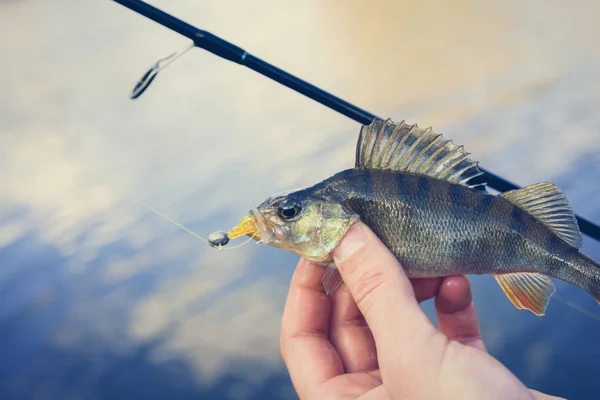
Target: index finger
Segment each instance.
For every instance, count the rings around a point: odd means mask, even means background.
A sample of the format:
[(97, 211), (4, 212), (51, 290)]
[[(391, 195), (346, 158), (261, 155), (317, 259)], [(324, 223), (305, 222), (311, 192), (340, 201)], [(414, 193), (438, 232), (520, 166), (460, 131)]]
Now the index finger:
[(299, 263), (292, 278), (282, 320), (281, 339), (281, 351), (295, 388), (301, 398), (315, 391), (318, 385), (344, 372), (341, 360), (337, 352), (328, 338), (331, 309), (331, 300), (325, 293), (321, 280), (323, 272), (323, 267), (303, 259)]

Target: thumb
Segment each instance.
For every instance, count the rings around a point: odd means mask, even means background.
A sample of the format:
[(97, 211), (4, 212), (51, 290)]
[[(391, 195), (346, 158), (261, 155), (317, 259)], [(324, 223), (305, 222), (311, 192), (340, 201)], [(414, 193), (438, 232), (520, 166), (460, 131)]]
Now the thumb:
[(396, 362), (406, 357), (405, 362), (410, 363), (413, 354), (418, 357), (418, 353), (435, 332), (435, 328), (421, 309), (417, 300), (411, 283), (400, 264), (394, 256), (371, 230), (361, 221), (350, 228), (340, 243), (333, 251), (333, 258), (342, 277), (370, 328), (376, 341), (380, 364), (388, 357), (393, 357)]

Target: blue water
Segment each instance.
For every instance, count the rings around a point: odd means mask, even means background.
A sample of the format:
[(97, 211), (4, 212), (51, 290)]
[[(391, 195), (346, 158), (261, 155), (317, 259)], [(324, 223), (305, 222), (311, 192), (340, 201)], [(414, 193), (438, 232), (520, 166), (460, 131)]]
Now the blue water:
[[(148, 203), (202, 235), (232, 227), (252, 207), (272, 193), (315, 183), (352, 164), (359, 125), (250, 71), (196, 49), (168, 68), (140, 100), (130, 101), (127, 94), (147, 66), (188, 43), (184, 39), (112, 2), (56, 2), (32, 1), (0, 1), (0, 195), (0, 398), (37, 399), (169, 398), (292, 398), (296, 397), (279, 353), (279, 325), (288, 283), (298, 257), (276, 249), (254, 244), (229, 252), (215, 250), (144, 209), (138, 202)], [(600, 100), (599, 5), (595, 1), (574, 9), (565, 3), (469, 1), (451, 3), (342, 2), (210, 1), (161, 1), (152, 3), (247, 48), (252, 52), (381, 116), (427, 125), (464, 146), (483, 167), (521, 185), (550, 180), (563, 188), (578, 214), (600, 223)], [(543, 319), (513, 308), (491, 276), (472, 277), (482, 332), (489, 350), (531, 388), (573, 399), (596, 399), (600, 384), (593, 377), (600, 374), (600, 306), (583, 290), (557, 281), (557, 294)], [(585, 237), (584, 252), (600, 260), (600, 244)], [(431, 316), (432, 304), (423, 305)]]

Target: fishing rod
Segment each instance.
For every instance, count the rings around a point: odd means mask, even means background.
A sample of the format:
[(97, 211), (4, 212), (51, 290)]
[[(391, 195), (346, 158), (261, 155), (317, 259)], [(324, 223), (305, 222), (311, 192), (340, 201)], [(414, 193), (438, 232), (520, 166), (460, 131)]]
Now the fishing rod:
[[(118, 3), (190, 39), (193, 43), (154, 64), (142, 77), (133, 90), (131, 96), (132, 100), (139, 97), (149, 86), (161, 70), (193, 47), (199, 47), (223, 58), (244, 66), (316, 101), (327, 107), (348, 117), (363, 125), (368, 125), (375, 119), (382, 119), (375, 115), (321, 89), (252, 55), (245, 50), (209, 32), (197, 28), (141, 0), (113, 0)], [(480, 167), (487, 185), (500, 192), (519, 189), (518, 186)], [(600, 226), (576, 214), (577, 220), (581, 231), (600, 242)]]

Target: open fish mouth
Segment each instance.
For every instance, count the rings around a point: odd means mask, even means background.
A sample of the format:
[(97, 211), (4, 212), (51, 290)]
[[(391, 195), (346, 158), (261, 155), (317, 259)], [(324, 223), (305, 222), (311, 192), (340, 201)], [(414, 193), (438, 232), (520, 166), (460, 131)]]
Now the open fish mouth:
[(267, 245), (275, 239), (275, 235), (262, 214), (258, 209), (254, 208), (236, 226), (229, 230), (227, 235), (230, 239), (234, 239), (246, 235), (251, 237)]

